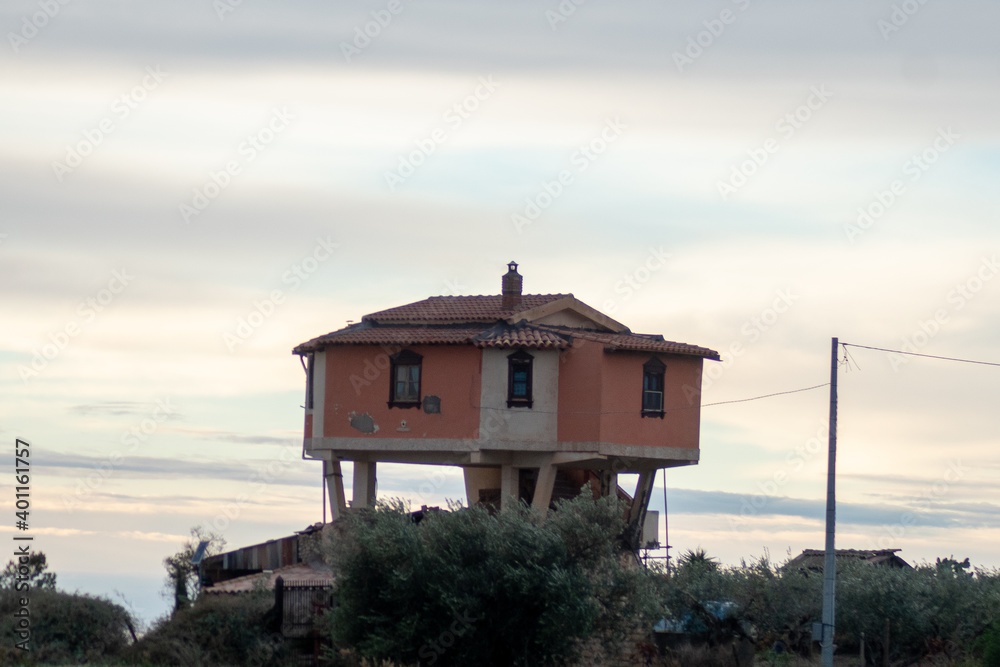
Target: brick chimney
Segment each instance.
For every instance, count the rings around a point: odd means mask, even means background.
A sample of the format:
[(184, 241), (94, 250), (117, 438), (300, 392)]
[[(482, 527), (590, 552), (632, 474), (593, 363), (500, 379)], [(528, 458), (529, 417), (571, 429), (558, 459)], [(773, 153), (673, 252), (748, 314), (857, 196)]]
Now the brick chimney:
[(508, 271), (502, 278), (502, 309), (507, 310), (512, 310), (520, 304), (522, 291), (522, 277), (517, 271), (517, 263), (512, 261), (508, 265)]

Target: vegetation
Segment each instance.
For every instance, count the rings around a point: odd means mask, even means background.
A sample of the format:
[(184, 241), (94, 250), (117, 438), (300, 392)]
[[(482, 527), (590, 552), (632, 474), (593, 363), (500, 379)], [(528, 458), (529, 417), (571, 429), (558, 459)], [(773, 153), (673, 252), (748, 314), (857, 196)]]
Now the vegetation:
[(42, 551), (28, 554), (26, 563), (22, 564), (12, 559), (0, 574), (0, 589), (13, 589), (18, 580), (18, 570), (21, 565), (27, 566), (27, 574), (22, 576), (22, 581), (26, 581), (31, 590), (56, 590), (56, 575), (48, 571), (47, 557)]
[[(105, 598), (64, 592), (56, 590), (56, 575), (47, 571), (47, 562), (44, 553), (38, 552), (28, 558), (26, 580), (18, 580), (19, 563), (11, 560), (0, 575), (0, 664), (78, 664), (86, 662), (117, 660), (135, 639), (133, 618), (124, 607)], [(18, 635), (19, 612), (26, 607), (31, 631), (24, 651), (16, 647), (25, 638)], [(16, 583), (29, 583), (29, 590), (17, 589)], [(30, 600), (27, 606), (22, 605), (22, 600)]]
[[(1000, 664), (1000, 571), (973, 570), (967, 559), (961, 563), (950, 558), (911, 569), (892, 569), (856, 562), (842, 563), (837, 576), (837, 653), (859, 655), (862, 635), (870, 665), (882, 660), (887, 621), (890, 661), (910, 663), (930, 655), (947, 660), (972, 657), (986, 664)], [(811, 623), (821, 620), (822, 574), (774, 566), (766, 557), (737, 567), (717, 568), (701, 559), (682, 559), (668, 586), (667, 599), (673, 618), (704, 616), (705, 601), (732, 601), (734, 618), (754, 637), (758, 649), (766, 650), (778, 643), (789, 650), (809, 650)], [(712, 636), (703, 638), (711, 644)]]
[(404, 664), (469, 665), (543, 665), (572, 659), (587, 641), (588, 651), (618, 652), (636, 630), (649, 627), (659, 615), (657, 588), (664, 580), (642, 568), (628, 567), (618, 537), (624, 531), (624, 509), (615, 498), (596, 502), (583, 498), (563, 503), (546, 517), (524, 505), (494, 515), (482, 506), (429, 514), (416, 526), (402, 502), (380, 503), (375, 509), (348, 516), (340, 536), (330, 543), (328, 555), (337, 577), (336, 606), (329, 615), (329, 631), (335, 646), (374, 661), (389, 660)]
[(160, 621), (126, 654), (127, 664), (156, 665), (219, 666), (267, 666), (283, 664), (289, 659), (281, 636), (272, 628), (270, 611), (273, 606), (273, 596), (270, 591), (260, 590), (252, 593), (236, 595), (206, 595), (189, 607), (177, 611), (170, 617)]
[[(760, 665), (795, 665), (794, 653), (811, 651), (811, 623), (820, 620), (822, 574), (773, 564), (767, 556), (732, 567), (722, 566), (701, 548), (683, 554), (672, 574), (640, 568), (621, 547), (623, 507), (615, 500), (576, 499), (544, 517), (524, 505), (494, 515), (482, 507), (426, 514), (418, 526), (399, 500), (353, 514), (334, 525), (339, 534), (324, 547), (337, 575), (336, 605), (317, 627), (332, 643), (331, 659), (337, 664), (402, 665), (578, 665), (639, 664), (692, 667), (720, 664), (749, 664), (756, 649)], [(59, 591), (42, 553), (22, 564), (11, 561), (0, 574), (0, 664), (209, 665), (293, 665), (295, 657), (276, 630), (271, 591), (261, 589), (249, 594), (204, 596), (195, 603), (183, 605), (136, 641), (132, 616), (120, 605), (102, 598)], [(881, 664), (887, 630), (891, 664), (982, 665), (1000, 667), (1000, 573), (949, 557), (911, 569), (892, 569), (855, 562), (842, 562), (837, 578), (837, 655), (858, 656), (863, 644), (869, 665)], [(17, 614), (24, 592), (15, 588), (22, 581), (30, 582), (31, 652), (17, 650)], [(658, 659), (648, 642), (651, 626), (660, 618), (667, 618), (678, 642)], [(171, 568), (183, 562), (182, 552), (164, 561)]]
[(191, 537), (178, 552), (164, 559), (164, 566), (167, 571), (167, 585), (174, 599), (174, 608), (175, 612), (190, 605), (191, 600), (195, 598), (200, 589), (199, 572), (199, 566), (192, 564), (192, 559), (200, 543), (204, 541), (208, 543), (204, 556), (220, 553), (225, 549), (226, 541), (219, 534), (208, 532), (199, 525), (190, 529)]

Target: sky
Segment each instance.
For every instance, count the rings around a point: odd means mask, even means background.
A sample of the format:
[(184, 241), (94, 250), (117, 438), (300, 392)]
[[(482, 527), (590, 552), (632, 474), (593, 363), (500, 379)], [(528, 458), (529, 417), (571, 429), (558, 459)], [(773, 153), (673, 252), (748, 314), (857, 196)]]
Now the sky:
[[(232, 549), (284, 536), (323, 519), (319, 463), (302, 460), (304, 373), (292, 347), (378, 310), (440, 294), (497, 294), (508, 261), (519, 261), (526, 293), (569, 293), (637, 331), (713, 348), (723, 361), (705, 363), (700, 465), (667, 471), (668, 539), (675, 554), (699, 547), (728, 565), (767, 554), (775, 561), (824, 544), (828, 387), (739, 403), (733, 401), (822, 385), (830, 380), (831, 337), (851, 344), (1000, 363), (1000, 198), (1000, 43), (994, 37), (1000, 6), (986, 0), (615, 2), (592, 0), (285, 2), (222, 0), (199, 2), (11, 0), (0, 6), (0, 440), (30, 442), (29, 530), (16, 529), (13, 458), (8, 456), (0, 493), (11, 514), (0, 540), (30, 534), (65, 587), (126, 602), (147, 624), (165, 612), (162, 559), (178, 550), (195, 524), (219, 531)], [(995, 409), (1000, 368), (852, 348), (838, 375), (838, 548), (896, 548), (912, 564), (952, 555), (985, 567), (1000, 567), (1000, 463)], [(379, 493), (433, 506), (464, 495), (460, 470), (387, 464), (379, 468)], [(660, 478), (650, 509), (664, 509)]]

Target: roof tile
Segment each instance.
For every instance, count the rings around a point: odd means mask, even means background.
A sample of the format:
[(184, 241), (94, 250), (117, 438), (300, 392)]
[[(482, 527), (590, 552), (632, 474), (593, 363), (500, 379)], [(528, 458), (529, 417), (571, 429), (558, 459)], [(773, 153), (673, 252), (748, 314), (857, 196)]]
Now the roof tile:
[(659, 335), (626, 333), (614, 333), (558, 328), (559, 331), (571, 332), (574, 337), (605, 344), (606, 349), (619, 350), (658, 352), (702, 357), (714, 360), (720, 360), (719, 353), (711, 349), (680, 342), (668, 341)]
[(362, 320), (383, 323), (406, 322), (410, 323), (429, 322), (443, 323), (482, 322), (492, 323), (498, 320), (506, 319), (519, 312), (523, 312), (572, 295), (555, 294), (551, 295), (522, 295), (519, 305), (512, 309), (502, 309), (502, 295), (454, 296), (443, 296), (431, 297), (425, 300), (365, 315)]

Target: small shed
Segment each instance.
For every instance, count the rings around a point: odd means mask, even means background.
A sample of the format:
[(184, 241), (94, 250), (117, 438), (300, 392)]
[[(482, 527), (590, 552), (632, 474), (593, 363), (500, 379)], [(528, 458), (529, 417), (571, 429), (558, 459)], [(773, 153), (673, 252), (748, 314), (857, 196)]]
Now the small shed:
[[(913, 567), (896, 554), (900, 549), (863, 550), (847, 549), (837, 549), (835, 553), (838, 569), (846, 562), (858, 561), (875, 566), (899, 569)], [(825, 550), (807, 549), (783, 566), (782, 570), (799, 570), (810, 572), (822, 573), (824, 569), (825, 557)]]

